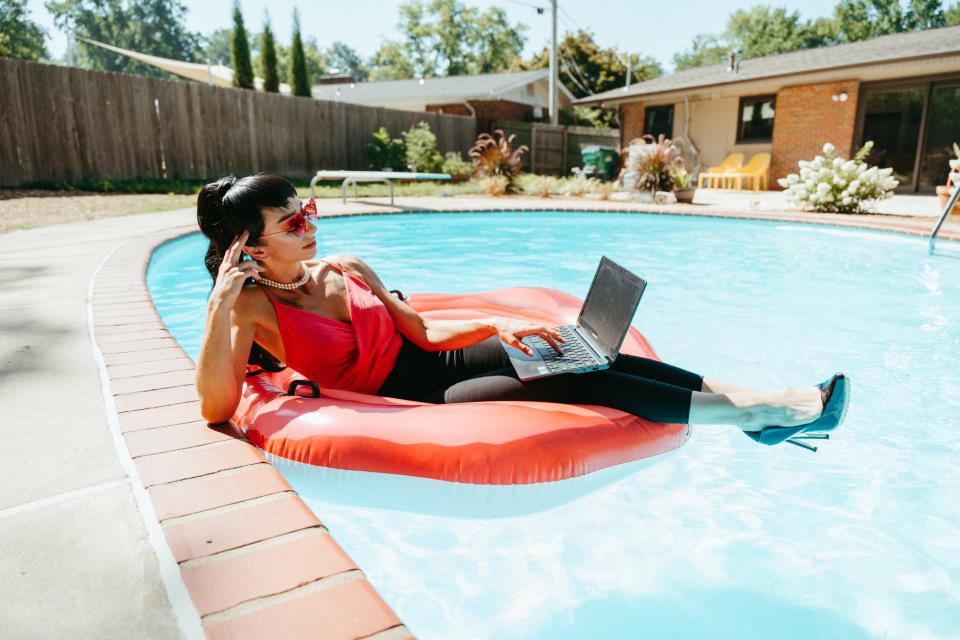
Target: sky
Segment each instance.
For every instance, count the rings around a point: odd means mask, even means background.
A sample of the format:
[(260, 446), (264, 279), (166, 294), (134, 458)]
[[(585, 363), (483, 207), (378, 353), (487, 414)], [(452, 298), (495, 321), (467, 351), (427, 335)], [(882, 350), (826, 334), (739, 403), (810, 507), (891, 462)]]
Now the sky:
[[(687, 48), (695, 34), (722, 32), (728, 14), (736, 9), (763, 3), (799, 11), (804, 19), (830, 15), (837, 0), (774, 0), (722, 4), (711, 0), (670, 0), (653, 2), (633, 0), (561, 0), (558, 21), (558, 33), (579, 28), (591, 30), (600, 45), (653, 56), (669, 71), (673, 54)], [(365, 57), (373, 54), (383, 40), (396, 38), (397, 9), (403, 0), (364, 0), (296, 2), (292, 0), (240, 0), (247, 30), (259, 32), (265, 8), (269, 6), (271, 25), (280, 42), (289, 42), (293, 7), (299, 7), (303, 35), (316, 37), (322, 47), (336, 40), (343, 41)], [(525, 56), (547, 45), (550, 35), (549, 0), (463, 0), (468, 4), (483, 10), (493, 6), (502, 7), (513, 22), (527, 24)], [(186, 0), (188, 29), (205, 33), (231, 25), (232, 0)], [(61, 58), (66, 48), (66, 38), (55, 26), (42, 0), (28, 0), (32, 19), (45, 28), (50, 36), (46, 44), (54, 58)], [(547, 9), (543, 15), (536, 14), (535, 5)]]

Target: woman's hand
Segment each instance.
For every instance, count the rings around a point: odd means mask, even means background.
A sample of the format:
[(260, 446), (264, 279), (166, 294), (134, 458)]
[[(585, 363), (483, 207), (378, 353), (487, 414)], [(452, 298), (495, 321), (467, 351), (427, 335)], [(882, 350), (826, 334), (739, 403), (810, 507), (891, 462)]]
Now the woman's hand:
[(259, 273), (265, 269), (254, 261), (241, 261), (243, 248), (249, 236), (249, 231), (244, 231), (230, 246), (225, 254), (210, 296), (210, 305), (231, 309), (235, 304), (243, 285), (247, 278), (252, 277), (259, 280)]
[(554, 327), (519, 319), (507, 318), (496, 318), (494, 324), (499, 338), (509, 345), (520, 350), (529, 355), (533, 355), (533, 350), (527, 345), (521, 342), (522, 338), (531, 335), (538, 335), (552, 346), (558, 353), (562, 353), (562, 349), (559, 344), (565, 342), (558, 330)]

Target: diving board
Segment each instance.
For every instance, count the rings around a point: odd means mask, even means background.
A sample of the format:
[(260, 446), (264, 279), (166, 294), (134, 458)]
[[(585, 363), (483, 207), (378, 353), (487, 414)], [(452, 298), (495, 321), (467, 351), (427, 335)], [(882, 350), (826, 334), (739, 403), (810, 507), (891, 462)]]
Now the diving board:
[(342, 202), (346, 203), (347, 187), (352, 184), (354, 188), (354, 200), (358, 198), (356, 185), (361, 182), (370, 183), (383, 183), (388, 185), (390, 189), (390, 205), (394, 206), (394, 195), (393, 180), (451, 180), (450, 174), (442, 173), (399, 172), (387, 171), (335, 171), (321, 170), (316, 172), (310, 183), (311, 197), (315, 197), (315, 189), (317, 181), (326, 180), (342, 180), (341, 188)]

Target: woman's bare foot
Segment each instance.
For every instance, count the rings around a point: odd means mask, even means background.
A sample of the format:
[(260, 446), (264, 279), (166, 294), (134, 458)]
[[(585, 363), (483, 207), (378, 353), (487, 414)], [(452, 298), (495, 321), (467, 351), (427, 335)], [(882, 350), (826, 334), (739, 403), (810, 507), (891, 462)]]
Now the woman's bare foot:
[(822, 414), (823, 404), (820, 387), (810, 387), (790, 388), (775, 392), (757, 394), (753, 392), (727, 394), (736, 405), (744, 408), (744, 415), (738, 425), (743, 431), (759, 431), (768, 426), (782, 426), (786, 427), (806, 424), (815, 420)]

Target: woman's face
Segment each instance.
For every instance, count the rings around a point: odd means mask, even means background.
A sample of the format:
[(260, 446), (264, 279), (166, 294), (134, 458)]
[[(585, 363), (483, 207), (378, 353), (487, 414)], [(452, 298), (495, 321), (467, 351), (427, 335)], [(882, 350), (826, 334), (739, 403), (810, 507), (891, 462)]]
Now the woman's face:
[(297, 261), (313, 258), (316, 252), (315, 232), (316, 206), (312, 199), (306, 203), (293, 196), (288, 199), (287, 207), (273, 207), (261, 209), (264, 221), (264, 229), (258, 245), (266, 254), (263, 258), (251, 252), (251, 256), (260, 259), (267, 257), (281, 258), (285, 260)]

